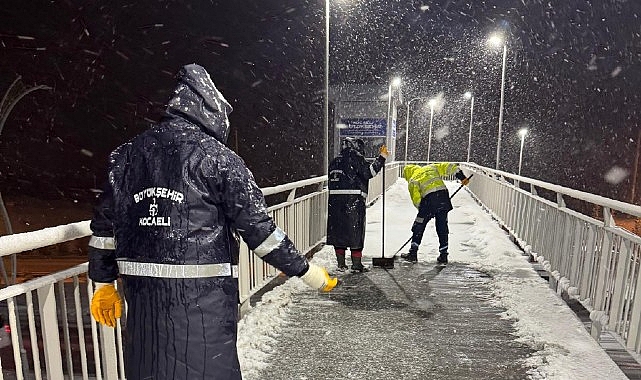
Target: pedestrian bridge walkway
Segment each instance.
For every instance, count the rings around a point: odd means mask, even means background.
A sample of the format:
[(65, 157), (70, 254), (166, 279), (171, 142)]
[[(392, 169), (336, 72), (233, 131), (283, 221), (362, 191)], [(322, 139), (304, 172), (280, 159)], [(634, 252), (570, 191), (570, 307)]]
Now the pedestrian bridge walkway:
[[(450, 264), (443, 268), (435, 265), (437, 242), (432, 220), (428, 226), (416, 264), (400, 263), (388, 270), (373, 268), (369, 273), (341, 275), (342, 284), (329, 294), (313, 292), (297, 278), (286, 280), (242, 246), (239, 267), (241, 312), (238, 347), (245, 380), (260, 379), (597, 379), (640, 379), (636, 359), (641, 351), (641, 291), (637, 291), (640, 277), (641, 238), (617, 226), (612, 212), (641, 218), (641, 207), (470, 164), (462, 164), (465, 173), (475, 175), (469, 186), (454, 197), (454, 209), (450, 214)], [(86, 277), (87, 265), (83, 265), (0, 289), (0, 300), (11, 325), (11, 344), (0, 349), (0, 379), (49, 378), (124, 379), (121, 325), (115, 329), (100, 327), (89, 317), (88, 302), (94, 286)], [(327, 199), (326, 176), (264, 189), (272, 216), (301, 250), (336, 274), (332, 247), (323, 247)], [(389, 257), (408, 239), (415, 214), (402, 179), (397, 179), (403, 164), (393, 163), (370, 182), (364, 262), (384, 254)], [(0, 256), (12, 255), (90, 235), (88, 220), (33, 232), (0, 237)], [(452, 193), (458, 186), (453, 180), (448, 185)], [(387, 189), (383, 208), (382, 189)], [(544, 272), (549, 282), (538, 275)]]
[[(416, 265), (397, 259), (394, 269), (373, 268), (367, 273), (341, 274), (337, 272), (332, 247), (324, 247), (313, 259), (326, 266), (341, 279), (341, 284), (328, 295), (310, 291), (296, 279), (292, 279), (274, 289), (246, 315), (240, 330), (239, 346), (246, 379), (498, 379), (616, 379), (637, 378), (639, 365), (631, 359), (625, 363), (629, 378), (607, 354), (576, 315), (549, 286), (505, 231), (477, 203), (470, 193), (462, 191), (453, 199), (454, 209), (449, 215), (450, 233), (450, 263), (446, 266), (436, 265), (438, 243), (432, 220), (428, 225)], [(386, 209), (379, 200), (368, 209), (365, 256), (379, 257), (384, 249), (388, 258), (406, 241), (415, 212), (402, 179), (386, 192)], [(449, 182), (450, 192), (456, 191), (457, 183)], [(257, 335), (267, 336), (266, 341), (255, 340)], [(386, 212), (384, 235), (382, 213)], [(385, 248), (381, 243), (385, 235)]]

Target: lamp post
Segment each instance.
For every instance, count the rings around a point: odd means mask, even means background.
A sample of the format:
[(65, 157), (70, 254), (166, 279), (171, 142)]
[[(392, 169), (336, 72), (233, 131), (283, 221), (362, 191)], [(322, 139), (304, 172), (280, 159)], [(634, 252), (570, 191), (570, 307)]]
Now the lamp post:
[(498, 134), (497, 144), (496, 165), (495, 169), (499, 169), (500, 156), (501, 138), (502, 127), (503, 119), (504, 97), (505, 83), (506, 71), (506, 67), (507, 47), (505, 42), (501, 36), (497, 34), (493, 34), (488, 40), (489, 43), (494, 46), (501, 46), (502, 44), (503, 50), (502, 66), (501, 87), (500, 107), (499, 111)]
[(329, 76), (330, 32), (330, 8), (329, 10), (330, 0), (326, 0), (325, 5), (325, 56), (324, 69), (325, 75), (324, 82), (325, 88), (324, 107), (324, 112), (323, 116), (324, 122), (324, 135), (323, 140), (324, 144), (323, 160), (324, 170), (324, 174), (328, 176), (329, 154), (329, 98), (328, 100), (329, 92)]
[(470, 121), (469, 132), (468, 145), (467, 160), (468, 164), (470, 162), (471, 150), (472, 130), (473, 126), (473, 119), (474, 101), (474, 97), (472, 93), (472, 92), (467, 91), (464, 95), (465, 99), (470, 99), (471, 103), (470, 104)]
[(429, 100), (430, 112), (430, 120), (428, 136), (428, 145), (427, 160), (429, 163), (430, 159), (431, 148), (432, 132), (433, 122), (434, 108), (436, 101), (435, 99), (431, 99)]
[(407, 105), (406, 120), (406, 129), (405, 148), (405, 152), (404, 161), (407, 162), (408, 156), (408, 145), (409, 127), (409, 123), (410, 105), (413, 101), (418, 100), (423, 100), (427, 98), (421, 97), (415, 97), (408, 101)]
[[(393, 87), (398, 87), (401, 83), (401, 78), (395, 77), (390, 81), (388, 89), (388, 101), (387, 122), (387, 126), (386, 137), (391, 139), (392, 117), (392, 93)], [(390, 143), (387, 140), (386, 145)], [(393, 152), (390, 152), (392, 155), (393, 156)]]
[(519, 177), (521, 174), (522, 162), (524, 145), (524, 141), (528, 131), (525, 127), (518, 132), (518, 133), (521, 139), (520, 152), (519, 158), (518, 173)]

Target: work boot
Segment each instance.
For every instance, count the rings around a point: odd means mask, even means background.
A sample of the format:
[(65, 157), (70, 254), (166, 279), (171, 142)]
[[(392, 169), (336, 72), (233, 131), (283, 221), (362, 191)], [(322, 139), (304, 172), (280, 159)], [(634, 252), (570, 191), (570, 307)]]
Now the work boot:
[(412, 244), (408, 253), (405, 253), (401, 254), (401, 258), (409, 262), (413, 263), (417, 262), (417, 256), (418, 246), (413, 243)]
[(337, 264), (338, 268), (337, 269), (338, 271), (343, 272), (347, 270), (348, 268), (347, 264), (346, 266), (345, 255), (343, 254), (336, 254)]
[(417, 261), (417, 254), (412, 254), (411, 252), (406, 254), (401, 255), (401, 256), (404, 260), (412, 263), (416, 263)]
[(439, 255), (437, 258), (437, 262), (441, 264), (447, 264), (448, 260), (448, 247), (449, 246), (445, 245), (439, 248)]
[(362, 258), (360, 257), (353, 257), (352, 255), (352, 264), (351, 268), (352, 272), (368, 272), (370, 268), (365, 267), (362, 263)]

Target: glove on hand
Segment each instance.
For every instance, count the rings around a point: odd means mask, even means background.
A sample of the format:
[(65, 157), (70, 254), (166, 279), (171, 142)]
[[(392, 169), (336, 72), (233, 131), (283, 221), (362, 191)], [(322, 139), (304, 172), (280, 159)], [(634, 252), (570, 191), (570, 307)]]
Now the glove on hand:
[(122, 314), (122, 302), (120, 296), (115, 288), (113, 284), (96, 283), (96, 290), (91, 301), (90, 309), (92, 315), (97, 322), (112, 327), (116, 327), (116, 318), (120, 318)]
[(324, 292), (328, 292), (332, 290), (337, 284), (337, 278), (330, 278), (328, 273), (326, 269), (322, 267), (310, 263), (308, 271), (304, 274), (301, 278), (307, 285), (315, 289), (320, 290)]
[(382, 157), (387, 158), (389, 156), (389, 152), (386, 146), (387, 145), (382, 145), (379, 150), (379, 153)]
[(463, 178), (465, 179), (461, 180), (461, 184), (465, 186), (467, 186), (468, 185), (470, 181), (469, 178)]

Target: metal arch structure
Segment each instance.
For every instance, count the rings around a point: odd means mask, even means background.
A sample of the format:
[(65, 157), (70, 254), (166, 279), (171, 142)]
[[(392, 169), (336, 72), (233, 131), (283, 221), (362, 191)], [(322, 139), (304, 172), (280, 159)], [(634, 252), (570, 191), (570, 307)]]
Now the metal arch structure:
[[(17, 77), (11, 84), (5, 93), (0, 104), (0, 133), (1, 135), (5, 123), (12, 110), (19, 101), (28, 94), (37, 90), (51, 90), (51, 87), (44, 85), (38, 85), (28, 88), (23, 84), (21, 75)], [(6, 286), (15, 283), (16, 266), (17, 266), (15, 254), (11, 256), (12, 272), (12, 277), (10, 283), (4, 266), (4, 262), (0, 260), (0, 271)], [(0, 211), (8, 235), (14, 234), (12, 228), (8, 213), (1, 195), (0, 193)]]

